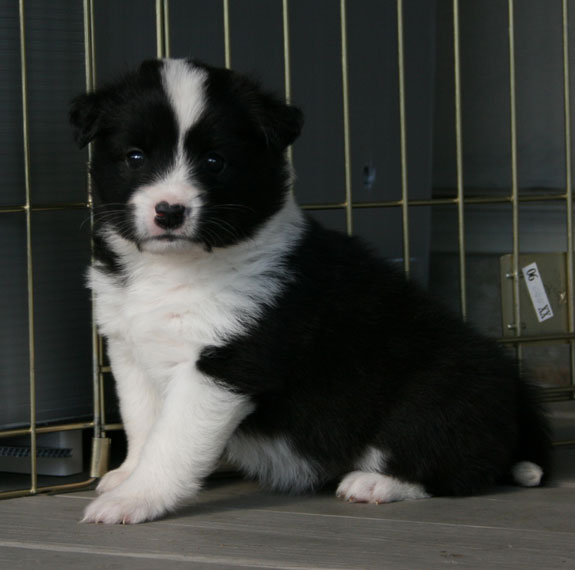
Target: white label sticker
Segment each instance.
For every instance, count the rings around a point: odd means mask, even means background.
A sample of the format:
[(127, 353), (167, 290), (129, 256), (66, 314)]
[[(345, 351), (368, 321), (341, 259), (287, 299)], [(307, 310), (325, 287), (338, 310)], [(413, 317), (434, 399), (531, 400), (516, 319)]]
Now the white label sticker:
[(536, 263), (535, 262), (522, 268), (522, 270), (531, 300), (533, 304), (539, 322), (545, 321), (555, 316), (548, 298)]

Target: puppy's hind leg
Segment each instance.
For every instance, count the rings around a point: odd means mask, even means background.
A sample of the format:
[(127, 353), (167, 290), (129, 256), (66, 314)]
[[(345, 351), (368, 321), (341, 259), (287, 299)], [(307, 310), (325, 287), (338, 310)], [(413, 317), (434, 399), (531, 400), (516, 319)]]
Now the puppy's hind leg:
[(385, 474), (387, 459), (387, 453), (375, 447), (369, 446), (355, 463), (356, 470), (349, 473), (341, 480), (336, 492), (337, 497), (350, 502), (372, 503), (376, 504), (394, 502), (404, 500), (426, 498), (431, 496), (419, 485), (406, 482), (394, 477)]
[(421, 485), (405, 482), (390, 476), (381, 473), (360, 471), (354, 471), (347, 474), (340, 483), (336, 492), (337, 497), (350, 502), (381, 504), (405, 500), (411, 500), (425, 498), (429, 498), (430, 496)]

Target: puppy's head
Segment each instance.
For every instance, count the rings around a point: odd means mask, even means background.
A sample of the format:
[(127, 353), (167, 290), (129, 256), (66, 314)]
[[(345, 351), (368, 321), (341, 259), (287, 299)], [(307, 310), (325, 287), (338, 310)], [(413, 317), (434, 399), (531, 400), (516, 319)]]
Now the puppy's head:
[(100, 202), (97, 218), (143, 250), (159, 252), (199, 245), (207, 250), (232, 245), (253, 235), (265, 221), (283, 206), (289, 177), (284, 150), (298, 137), (302, 123), (302, 112), (260, 89), (257, 83), (234, 72), (187, 60), (157, 60), (144, 62), (137, 71), (95, 92), (78, 96), (72, 103), (70, 118), (78, 145), (82, 147), (94, 141), (90, 171)]

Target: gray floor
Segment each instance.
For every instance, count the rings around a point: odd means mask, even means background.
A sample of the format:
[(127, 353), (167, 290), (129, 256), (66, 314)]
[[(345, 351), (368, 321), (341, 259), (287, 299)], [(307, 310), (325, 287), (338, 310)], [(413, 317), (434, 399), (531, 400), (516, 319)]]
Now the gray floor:
[[(230, 569), (234, 568), (319, 569), (429, 569), (449, 567), (489, 569), (536, 569), (575, 568), (575, 447), (562, 447), (557, 450), (555, 475), (549, 487), (535, 489), (497, 488), (482, 496), (459, 499), (438, 498), (376, 506), (344, 503), (326, 492), (317, 496), (289, 497), (263, 492), (255, 484), (234, 478), (221, 478), (210, 482), (198, 502), (161, 521), (133, 526), (80, 525), (77, 521), (94, 492), (89, 491), (50, 496), (45, 495), (0, 501), (0, 570), (110, 569)], [(567, 427), (574, 426), (570, 411), (557, 418)]]

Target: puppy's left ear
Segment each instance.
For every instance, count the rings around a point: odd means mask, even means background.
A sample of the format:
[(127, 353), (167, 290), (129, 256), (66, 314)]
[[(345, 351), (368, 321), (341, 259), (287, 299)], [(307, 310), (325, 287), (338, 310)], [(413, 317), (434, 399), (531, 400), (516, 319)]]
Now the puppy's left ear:
[(300, 134), (304, 121), (303, 113), (298, 107), (284, 103), (273, 96), (269, 95), (264, 95), (260, 112), (260, 124), (269, 145), (283, 150), (294, 142)]
[(95, 138), (98, 132), (100, 125), (99, 125), (102, 113), (100, 102), (100, 98), (97, 93), (86, 93), (78, 96), (72, 100), (70, 108), (69, 117), (70, 122), (74, 128), (74, 138), (80, 149), (83, 148)]

